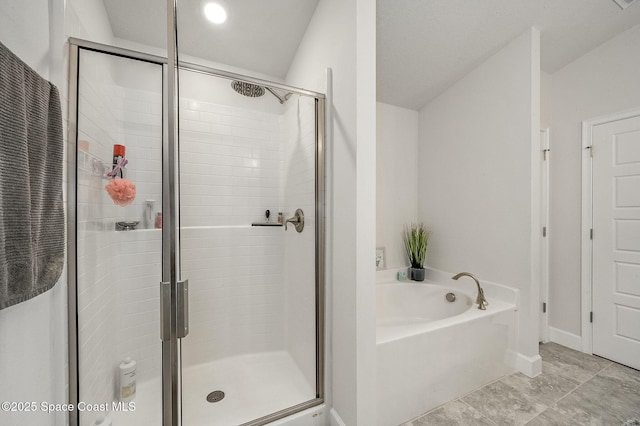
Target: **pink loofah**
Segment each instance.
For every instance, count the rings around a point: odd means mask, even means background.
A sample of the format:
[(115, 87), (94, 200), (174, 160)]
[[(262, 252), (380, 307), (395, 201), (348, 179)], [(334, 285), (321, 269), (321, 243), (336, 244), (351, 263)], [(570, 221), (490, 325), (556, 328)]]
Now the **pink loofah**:
[(128, 205), (130, 203), (135, 199), (136, 191), (135, 183), (134, 185), (130, 180), (117, 177), (109, 181), (105, 188), (115, 204), (122, 206)]

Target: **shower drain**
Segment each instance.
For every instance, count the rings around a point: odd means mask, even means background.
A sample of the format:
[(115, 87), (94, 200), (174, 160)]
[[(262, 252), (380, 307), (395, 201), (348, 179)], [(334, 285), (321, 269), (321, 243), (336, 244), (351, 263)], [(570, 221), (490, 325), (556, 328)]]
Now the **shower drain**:
[(220, 401), (225, 397), (225, 393), (222, 391), (218, 390), (210, 392), (207, 396), (206, 400), (211, 403), (215, 403)]

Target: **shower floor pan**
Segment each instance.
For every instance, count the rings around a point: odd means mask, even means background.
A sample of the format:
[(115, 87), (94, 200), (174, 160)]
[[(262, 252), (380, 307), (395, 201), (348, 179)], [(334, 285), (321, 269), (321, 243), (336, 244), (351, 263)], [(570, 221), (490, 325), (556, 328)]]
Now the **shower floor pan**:
[[(286, 351), (272, 352), (237, 356), (184, 368), (182, 375), (182, 414), (183, 424), (189, 426), (224, 426), (239, 425), (283, 409), (315, 398), (315, 390), (307, 381), (295, 362)], [(149, 381), (137, 384), (136, 411), (128, 412), (114, 412), (110, 414), (114, 426), (161, 425), (161, 396), (160, 377)], [(222, 400), (212, 403), (207, 401), (207, 395), (216, 390), (224, 391), (225, 395)]]

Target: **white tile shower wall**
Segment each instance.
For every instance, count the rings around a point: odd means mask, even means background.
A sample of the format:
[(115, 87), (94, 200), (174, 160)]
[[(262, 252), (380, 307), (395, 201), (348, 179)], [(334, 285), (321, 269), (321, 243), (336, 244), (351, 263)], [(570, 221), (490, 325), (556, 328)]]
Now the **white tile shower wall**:
[[(114, 386), (113, 361), (115, 354), (116, 332), (112, 324), (115, 319), (114, 309), (116, 305), (112, 279), (110, 272), (112, 266), (113, 248), (110, 234), (98, 231), (88, 231), (78, 242), (78, 330), (79, 340), (80, 400), (93, 403), (112, 400), (114, 396)], [(92, 413), (82, 413), (82, 424), (89, 424), (97, 417)]]
[(315, 102), (313, 98), (294, 96), (289, 100), (286, 111), (282, 118), (283, 148), (283, 163), (281, 181), (282, 192), (281, 197), (285, 218), (292, 217), (297, 208), (301, 208), (305, 215), (305, 226), (302, 233), (298, 233), (291, 227), (284, 234), (284, 264), (286, 345), (287, 349), (300, 368), (311, 387), (315, 386), (315, 364), (316, 360), (315, 325)]
[[(137, 232), (112, 232), (114, 240), (114, 277), (117, 281), (116, 287), (117, 299), (117, 349), (116, 364), (127, 357), (137, 360), (138, 380), (142, 382), (161, 375), (161, 354), (159, 302), (159, 284), (161, 277), (162, 235), (159, 229), (141, 229), (154, 227), (153, 218), (162, 208), (162, 72), (160, 66), (123, 60), (119, 60), (116, 70), (119, 85), (113, 88), (115, 100), (114, 111), (117, 124), (114, 130), (115, 138), (126, 147), (127, 166), (126, 177), (136, 184), (136, 199), (129, 205), (124, 207), (112, 206), (118, 219), (141, 221)], [(145, 204), (147, 200), (155, 200), (151, 221), (145, 221)], [(141, 78), (147, 78), (146, 90), (134, 88)], [(108, 223), (107, 228), (112, 229), (113, 223)]]
[[(140, 220), (140, 227), (145, 227), (144, 216), (145, 200), (155, 200), (155, 211), (161, 210), (162, 120), (161, 69), (150, 64), (145, 64), (150, 72), (149, 78), (156, 78), (158, 82), (158, 92), (152, 92), (117, 86), (113, 82), (111, 76), (104, 75), (106, 69), (131, 67), (127, 60), (119, 58), (114, 59), (96, 53), (84, 60), (84, 51), (81, 58), (81, 75), (79, 111), (79, 140), (88, 141), (88, 155), (81, 154), (78, 158), (80, 166), (91, 179), (92, 184), (79, 186), (78, 200), (92, 200), (82, 204), (82, 208), (86, 208), (91, 219), (90, 226), (112, 228), (117, 220)], [(136, 186), (136, 198), (130, 205), (123, 207), (115, 205), (104, 190), (107, 181), (94, 176), (99, 172), (92, 167), (94, 163), (99, 162), (110, 167), (112, 160), (113, 147), (115, 143), (125, 145), (128, 163), (125, 169), (125, 177), (131, 180)], [(79, 216), (86, 212), (80, 211)]]
[[(161, 211), (162, 177), (162, 78), (160, 66), (145, 64), (151, 78), (157, 80), (157, 92), (133, 89), (129, 87), (116, 87), (114, 91), (115, 102), (114, 111), (117, 124), (113, 132), (117, 143), (125, 145), (127, 162), (125, 177), (132, 181), (136, 186), (136, 198), (130, 205), (123, 207), (112, 205), (113, 217), (123, 220), (131, 220), (140, 221), (140, 228), (153, 228), (153, 222), (144, 223), (145, 200), (155, 200), (154, 212)], [(121, 64), (119, 68), (129, 65)]]
[(137, 381), (142, 382), (161, 376), (161, 354), (159, 284), (162, 278), (162, 233), (159, 228), (132, 232), (111, 232), (115, 254), (111, 269), (114, 273), (117, 304), (115, 314), (116, 337), (116, 363), (128, 357), (137, 361)]
[[(282, 209), (279, 199), (281, 160), (280, 114), (222, 105), (204, 91), (196, 98), (182, 98), (180, 102), (180, 155), (181, 253), (182, 275), (190, 281), (190, 335), (182, 342), (183, 365), (192, 365), (245, 353), (280, 350), (284, 347), (284, 330), (283, 237), (282, 228), (252, 227), (250, 223), (264, 221), (264, 211), (270, 209), (273, 221)], [(187, 72), (182, 79), (196, 78)]]
[(193, 365), (245, 353), (279, 350), (284, 347), (283, 307), (282, 244), (281, 228), (255, 227), (217, 227), (188, 227), (181, 230), (183, 277), (188, 278), (190, 287), (190, 334), (183, 342), (182, 348), (183, 366)]
[[(160, 231), (114, 232), (114, 222), (118, 220), (142, 220), (145, 200), (154, 199), (159, 210), (161, 202), (161, 69), (157, 68), (158, 93), (138, 90), (116, 85), (112, 77), (114, 69), (140, 72), (138, 63), (132, 64), (124, 59), (83, 52), (81, 59), (81, 77), (79, 95), (79, 140), (88, 141), (88, 154), (78, 153), (78, 284), (80, 391), (82, 401), (105, 402), (115, 399), (117, 365), (126, 355), (138, 360), (138, 379), (142, 381), (160, 374), (160, 353), (158, 301), (158, 284), (160, 280)], [(106, 182), (92, 169), (92, 160), (110, 164), (114, 142), (126, 145), (128, 158), (127, 175), (136, 185), (138, 195), (132, 204), (124, 208), (114, 205), (104, 189)], [(95, 413), (82, 413), (81, 424), (89, 424), (96, 419)]]
[[(78, 230), (77, 247), (78, 275), (77, 280), (80, 400), (95, 403), (113, 400), (115, 386), (113, 368), (116, 344), (116, 330), (112, 327), (116, 303), (114, 283), (111, 268), (114, 256), (111, 232), (104, 232), (104, 219), (108, 206), (103, 195), (103, 180), (98, 176), (93, 176), (90, 158), (100, 158), (107, 159), (114, 140), (111, 131), (117, 125), (113, 114), (111, 89), (113, 85), (112, 65), (109, 58), (91, 53), (80, 57), (81, 72), (79, 86), (78, 140), (88, 141), (87, 155), (79, 154), (77, 181)], [(81, 423), (89, 425), (97, 418), (97, 414), (88, 412), (81, 415)]]
[[(191, 333), (183, 344), (184, 366), (245, 353), (289, 348), (312, 384), (315, 373), (313, 232), (288, 236), (294, 256), (305, 253), (303, 257), (287, 264), (295, 268), (288, 280), (292, 293), (285, 298), (282, 228), (258, 228), (248, 226), (253, 221), (262, 220), (264, 210), (285, 211), (289, 216), (298, 206), (309, 212), (314, 212), (314, 140), (313, 103), (304, 106), (299, 115), (297, 108), (290, 108), (288, 118), (184, 98), (181, 102), (181, 207), (183, 276), (191, 280)], [(124, 208), (113, 206), (102, 188), (106, 182), (86, 175), (81, 199), (90, 200), (81, 208), (84, 229), (96, 230), (84, 242), (94, 246), (81, 261), (87, 266), (88, 275), (80, 279), (94, 284), (94, 290), (104, 297), (83, 309), (92, 340), (83, 341), (88, 360), (101, 345), (111, 348), (97, 372), (87, 373), (95, 364), (83, 364), (81, 377), (86, 376), (83, 387), (98, 397), (113, 395), (116, 364), (127, 355), (138, 360), (139, 381), (159, 375), (161, 361), (158, 327), (161, 231), (113, 232), (113, 221), (126, 219), (141, 220), (144, 199), (155, 199), (159, 209), (161, 185), (160, 114), (161, 97), (157, 94), (113, 85), (110, 91), (111, 106), (107, 109), (92, 105), (87, 114), (97, 123), (86, 134), (92, 156), (108, 161), (112, 142), (127, 145), (128, 175), (137, 185), (139, 195), (132, 206)], [(287, 122), (287, 164), (282, 163), (281, 128)], [(112, 308), (94, 311), (104, 298)], [(307, 216), (307, 230), (314, 228), (314, 216)], [(291, 323), (288, 340), (285, 344), (285, 322)], [(98, 91), (90, 100), (107, 99)], [(309, 281), (301, 290), (295, 284)], [(96, 139), (108, 141), (103, 147)], [(281, 200), (291, 197), (286, 206)]]
[(181, 226), (224, 226), (249, 225), (252, 221), (263, 221), (266, 208), (277, 213), (278, 201), (279, 172), (281, 168), (279, 130), (279, 115), (226, 106), (200, 100), (182, 98), (180, 102), (180, 128)]

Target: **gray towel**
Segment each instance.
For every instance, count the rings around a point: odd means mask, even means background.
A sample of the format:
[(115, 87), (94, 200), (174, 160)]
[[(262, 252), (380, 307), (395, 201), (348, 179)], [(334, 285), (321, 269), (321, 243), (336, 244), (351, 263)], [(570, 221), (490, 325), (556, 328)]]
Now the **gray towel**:
[(0, 43), (0, 310), (24, 301), (51, 289), (60, 277), (64, 264), (64, 214), (62, 192), (63, 155), (63, 137), (60, 101), (57, 88), (38, 74)]

